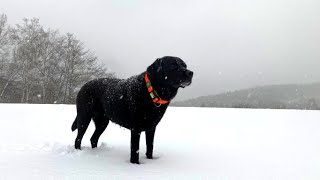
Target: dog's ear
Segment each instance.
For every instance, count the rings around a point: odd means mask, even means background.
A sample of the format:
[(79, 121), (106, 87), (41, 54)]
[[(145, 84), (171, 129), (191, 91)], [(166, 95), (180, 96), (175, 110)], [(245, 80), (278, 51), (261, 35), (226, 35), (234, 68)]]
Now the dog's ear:
[(149, 74), (158, 73), (162, 70), (162, 58), (158, 58), (156, 61), (147, 68), (147, 71)]

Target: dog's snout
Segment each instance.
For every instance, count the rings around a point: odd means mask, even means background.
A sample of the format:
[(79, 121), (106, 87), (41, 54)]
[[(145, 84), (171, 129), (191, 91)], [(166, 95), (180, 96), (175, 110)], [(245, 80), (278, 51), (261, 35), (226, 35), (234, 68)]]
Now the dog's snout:
[(193, 77), (193, 72), (189, 70), (186, 70), (185, 74), (189, 77)]

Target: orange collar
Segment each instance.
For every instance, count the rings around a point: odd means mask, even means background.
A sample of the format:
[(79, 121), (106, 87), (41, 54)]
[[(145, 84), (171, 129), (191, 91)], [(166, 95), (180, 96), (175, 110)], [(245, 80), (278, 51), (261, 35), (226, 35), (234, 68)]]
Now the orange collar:
[(158, 94), (153, 88), (150, 81), (147, 72), (145, 75), (145, 80), (148, 91), (149, 92), (152, 99), (155, 104), (160, 104), (159, 106), (155, 105), (158, 107), (159, 107), (163, 104), (167, 104), (169, 102), (166, 100), (162, 100)]

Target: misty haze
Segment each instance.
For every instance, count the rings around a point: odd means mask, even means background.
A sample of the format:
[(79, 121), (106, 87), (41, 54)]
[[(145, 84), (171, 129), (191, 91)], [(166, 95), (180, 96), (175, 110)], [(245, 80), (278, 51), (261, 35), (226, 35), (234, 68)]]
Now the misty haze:
[[(270, 85), (284, 85), (293, 84), (300, 85), (320, 82), (319, 60), (320, 54), (320, 22), (318, 22), (320, 2), (315, 0), (300, 1), (296, 0), (248, 1), (203, 1), (181, 0), (171, 1), (167, 0), (158, 2), (142, 0), (136, 1), (119, 0), (99, 1), (79, 1), (7, 0), (1, 0), (0, 12), (7, 17), (7, 23), (2, 25), (1, 42), (1, 62), (13, 57), (13, 44), (17, 45), (17, 41), (5, 44), (4, 30), (9, 27), (18, 30), (16, 24), (23, 26), (25, 17), (30, 21), (35, 18), (39, 20), (39, 26), (43, 27), (44, 31), (57, 31), (59, 35), (71, 34), (73, 38), (80, 42), (82, 47), (90, 51), (91, 58), (95, 58), (98, 64), (103, 64), (106, 71), (100, 75), (111, 74), (120, 78), (126, 78), (144, 71), (156, 58), (168, 55), (180, 57), (187, 63), (189, 68), (195, 72), (192, 86), (180, 90), (174, 101), (188, 100), (199, 97)], [(2, 102), (10, 102), (7, 97), (5, 101), (3, 97), (15, 92), (14, 102), (18, 101), (23, 102), (20, 91), (15, 88), (14, 92), (8, 90), (13, 87), (19, 77), (9, 79), (8, 66), (2, 65), (1, 74), (1, 82)], [(67, 92), (74, 95), (84, 81), (99, 76), (95, 75), (79, 80), (72, 90), (63, 83), (56, 96), (64, 94), (64, 101), (54, 96), (47, 101), (39, 100), (35, 103), (43, 102), (48, 103), (65, 103), (72, 102), (72, 100), (66, 100)], [(40, 90), (31, 95), (30, 99), (36, 99), (42, 96)], [(68, 82), (67, 77), (60, 82)], [(7, 84), (7, 91), (2, 91)], [(312, 97), (318, 102), (318, 97)], [(13, 41), (8, 36), (8, 41)], [(13, 83), (6, 84), (9, 80)], [(23, 89), (23, 84), (18, 87)]]

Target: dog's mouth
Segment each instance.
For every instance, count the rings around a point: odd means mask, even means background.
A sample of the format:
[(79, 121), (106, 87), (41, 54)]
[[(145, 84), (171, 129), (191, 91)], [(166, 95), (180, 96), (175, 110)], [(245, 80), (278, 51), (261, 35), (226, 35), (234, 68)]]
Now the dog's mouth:
[(193, 72), (189, 70), (185, 69), (184, 72), (184, 80), (182, 80), (182, 84), (181, 82), (180, 87), (185, 88), (185, 87), (190, 85), (192, 81), (193, 76)]
[(192, 81), (193, 80), (189, 80), (189, 81), (184, 82), (180, 84), (180, 87), (184, 88), (190, 85)]

